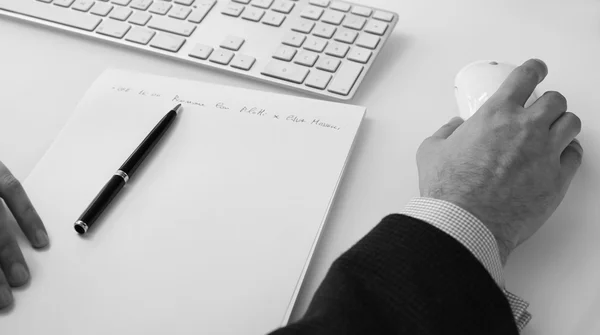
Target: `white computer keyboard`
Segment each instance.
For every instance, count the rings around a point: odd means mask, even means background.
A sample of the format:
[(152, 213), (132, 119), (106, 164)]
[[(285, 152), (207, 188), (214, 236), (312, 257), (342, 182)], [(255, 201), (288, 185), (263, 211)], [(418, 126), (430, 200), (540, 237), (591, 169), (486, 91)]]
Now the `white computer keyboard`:
[(351, 99), (397, 23), (398, 17), (396, 13), (340, 1), (320, 0), (236, 0), (228, 1), (206, 0), (0, 0), (0, 15), (14, 17), (112, 42), (176, 59), (320, 95), (345, 100)]

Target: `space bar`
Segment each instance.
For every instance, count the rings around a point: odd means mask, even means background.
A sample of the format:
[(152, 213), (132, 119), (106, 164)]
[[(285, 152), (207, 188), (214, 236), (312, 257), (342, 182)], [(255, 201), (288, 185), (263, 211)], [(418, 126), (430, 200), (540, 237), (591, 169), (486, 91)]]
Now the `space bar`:
[(0, 0), (0, 10), (3, 10), (23, 15), (64, 25), (88, 31), (93, 31), (101, 21), (100, 18), (59, 7), (53, 5), (36, 2), (29, 0)]

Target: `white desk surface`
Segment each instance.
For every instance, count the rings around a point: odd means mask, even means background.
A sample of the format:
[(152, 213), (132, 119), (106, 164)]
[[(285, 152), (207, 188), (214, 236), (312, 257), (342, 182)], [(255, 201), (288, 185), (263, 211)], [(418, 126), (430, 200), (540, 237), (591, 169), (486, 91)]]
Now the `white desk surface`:
[[(542, 90), (560, 90), (569, 100), (569, 108), (583, 119), (583, 131), (580, 137), (585, 150), (584, 162), (562, 206), (538, 234), (512, 255), (506, 273), (508, 288), (528, 300), (534, 317), (524, 334), (564, 335), (599, 334), (600, 328), (600, 211), (596, 196), (600, 186), (600, 151), (600, 95), (595, 92), (600, 86), (600, 2), (591, 0), (515, 0), (493, 1), (469, 0), (361, 0), (365, 4), (395, 10), (400, 16), (398, 26), (352, 103), (367, 106), (367, 118), (302, 290), (294, 317), (301, 315), (332, 261), (372, 228), (383, 216), (400, 210), (409, 199), (419, 194), (415, 155), (420, 142), (457, 113), (453, 91), (453, 79), (459, 68), (474, 60), (489, 59), (519, 63), (531, 57), (541, 58), (549, 64), (550, 74), (541, 86)], [(25, 178), (59, 131), (92, 81), (108, 67), (118, 67), (158, 74), (290, 94), (294, 92), (178, 63), (19, 22), (0, 19), (0, 158), (19, 178)]]

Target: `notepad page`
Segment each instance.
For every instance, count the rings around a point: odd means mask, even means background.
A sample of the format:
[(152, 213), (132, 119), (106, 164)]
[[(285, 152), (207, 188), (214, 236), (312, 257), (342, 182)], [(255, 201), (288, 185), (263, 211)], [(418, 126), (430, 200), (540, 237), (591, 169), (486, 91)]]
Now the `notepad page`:
[[(28, 288), (15, 291), (15, 307), (0, 318), (0, 329), (7, 334), (103, 334), (265, 334), (286, 322), (348, 158), (366, 109), (360, 107), (109, 69), (93, 84), (60, 134), (25, 182), (26, 189), (48, 229), (52, 246), (46, 251), (34, 251), (25, 243), (21, 243), (33, 276)], [(72, 224), (107, 181), (167, 111), (179, 103), (183, 104), (183, 110), (161, 142), (106, 212), (86, 236), (77, 236)]]

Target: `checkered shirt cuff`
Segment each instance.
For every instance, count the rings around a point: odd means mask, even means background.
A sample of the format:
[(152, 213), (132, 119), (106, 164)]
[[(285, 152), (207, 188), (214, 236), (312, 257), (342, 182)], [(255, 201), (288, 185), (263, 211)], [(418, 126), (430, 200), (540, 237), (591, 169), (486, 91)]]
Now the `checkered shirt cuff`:
[(519, 297), (509, 292), (505, 288), (502, 265), (496, 240), (487, 227), (478, 219), (470, 213), (458, 206), (448, 202), (431, 198), (416, 198), (411, 200), (400, 214), (406, 215), (428, 223), (450, 235), (470, 251), (488, 271), (494, 280), (503, 291), (510, 305), (519, 330), (523, 329), (531, 319), (531, 315), (527, 310), (529, 304)]

